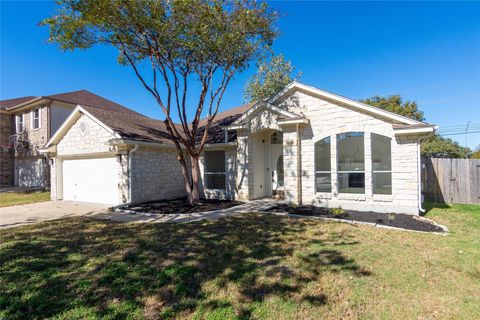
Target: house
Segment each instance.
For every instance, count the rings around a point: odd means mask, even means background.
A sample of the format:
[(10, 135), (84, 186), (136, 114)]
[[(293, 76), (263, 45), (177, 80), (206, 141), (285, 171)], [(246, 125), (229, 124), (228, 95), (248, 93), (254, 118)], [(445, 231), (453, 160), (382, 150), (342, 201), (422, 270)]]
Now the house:
[[(356, 210), (416, 214), (421, 210), (420, 166), (420, 142), (435, 131), (435, 126), (408, 118), (294, 81), (277, 94), (267, 100), (241, 106), (218, 114), (200, 161), (202, 195), (207, 198), (249, 200), (273, 196), (284, 197), (288, 202)], [(51, 180), (52, 200), (64, 199), (97, 202), (115, 205), (178, 197), (185, 195), (184, 185), (175, 150), (161, 121), (142, 116), (102, 109), (100, 105), (78, 105), (42, 150), (51, 158)]]
[(0, 101), (0, 140), (1, 144), (0, 153), (0, 186), (38, 187), (48, 187), (50, 183), (50, 175), (46, 157), (39, 152), (40, 148), (44, 146), (78, 104), (87, 105), (100, 105), (104, 110), (113, 111), (121, 110), (128, 114), (139, 115), (136, 112), (85, 90), (76, 91), (45, 96), (30, 96)]

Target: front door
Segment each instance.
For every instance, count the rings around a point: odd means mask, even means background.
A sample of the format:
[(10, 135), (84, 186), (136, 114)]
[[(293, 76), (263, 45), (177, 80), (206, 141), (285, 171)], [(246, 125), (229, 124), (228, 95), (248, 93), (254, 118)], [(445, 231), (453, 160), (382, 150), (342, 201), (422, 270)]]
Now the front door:
[(281, 138), (282, 132), (276, 132), (272, 134), (270, 148), (270, 161), (269, 166), (271, 170), (269, 178), (270, 180), (270, 194), (275, 196), (279, 194), (279, 191), (283, 192), (284, 182), (284, 173), (283, 150), (283, 142)]

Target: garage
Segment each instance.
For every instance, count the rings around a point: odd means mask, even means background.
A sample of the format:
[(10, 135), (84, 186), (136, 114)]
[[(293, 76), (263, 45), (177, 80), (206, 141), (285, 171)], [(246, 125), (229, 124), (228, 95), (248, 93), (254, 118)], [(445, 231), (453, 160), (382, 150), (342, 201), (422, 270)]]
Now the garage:
[(115, 205), (119, 203), (118, 178), (118, 170), (119, 166), (115, 157), (107, 157), (103, 158), (97, 158), (79, 159), (63, 160), (63, 167), (62, 177), (63, 187), (63, 200), (69, 200), (91, 202)]

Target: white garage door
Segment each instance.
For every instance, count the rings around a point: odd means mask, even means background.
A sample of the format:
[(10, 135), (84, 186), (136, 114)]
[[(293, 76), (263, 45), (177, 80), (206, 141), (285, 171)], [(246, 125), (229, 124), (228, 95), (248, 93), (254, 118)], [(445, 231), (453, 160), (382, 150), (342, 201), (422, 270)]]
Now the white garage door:
[(114, 156), (107, 158), (97, 158), (89, 159), (63, 160), (63, 200), (70, 200), (110, 204), (115, 205), (119, 203), (118, 184), (118, 165)]

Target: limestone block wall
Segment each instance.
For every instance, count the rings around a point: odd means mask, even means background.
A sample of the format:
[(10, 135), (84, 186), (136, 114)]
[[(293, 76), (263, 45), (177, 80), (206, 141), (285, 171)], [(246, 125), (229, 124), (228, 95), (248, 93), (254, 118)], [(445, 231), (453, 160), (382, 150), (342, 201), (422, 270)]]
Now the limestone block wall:
[(82, 115), (70, 129), (57, 146), (57, 155), (63, 156), (70, 155), (85, 155), (112, 152), (111, 148), (107, 144), (108, 140), (115, 138), (115, 136), (86, 115)]
[(141, 147), (132, 156), (132, 168), (132, 180), (131, 184), (132, 190), (132, 203), (166, 199), (171, 199), (185, 196), (185, 186), (180, 164), (177, 159), (177, 155), (174, 149), (157, 149)]
[[(354, 210), (418, 214), (418, 170), (417, 165), (420, 160), (417, 153), (418, 141), (417, 137), (398, 137), (394, 135), (392, 124), (376, 117), (356, 111), (298, 91), (289, 98), (279, 102), (279, 106), (308, 118), (311, 123), (302, 129), (301, 137), (302, 163), (302, 195), (303, 203), (329, 207), (337, 207)], [(336, 155), (337, 151), (336, 142), (336, 134), (353, 131), (365, 132), (365, 194), (338, 194)], [(383, 135), (392, 138), (392, 195), (373, 195), (372, 188), (371, 155), (371, 142), (370, 137), (372, 133)], [(317, 193), (315, 189), (314, 143), (326, 137), (331, 137), (332, 193)], [(297, 192), (296, 165), (296, 135), (295, 128), (284, 127), (285, 194), (286, 199), (292, 202), (299, 202), (296, 198)]]

